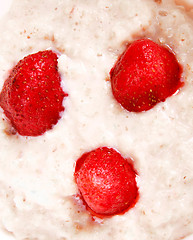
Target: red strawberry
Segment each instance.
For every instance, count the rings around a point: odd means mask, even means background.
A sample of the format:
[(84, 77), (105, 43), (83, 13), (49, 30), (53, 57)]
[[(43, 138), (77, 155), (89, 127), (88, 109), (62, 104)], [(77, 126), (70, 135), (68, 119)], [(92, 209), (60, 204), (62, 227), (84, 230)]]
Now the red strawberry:
[(136, 178), (136, 174), (131, 164), (125, 159), (115, 150), (111, 148), (103, 147), (84, 154), (78, 159), (76, 164), (75, 173), (75, 180), (83, 199), (86, 203), (87, 207), (93, 214), (98, 215), (109, 215), (118, 214), (124, 212), (135, 205), (138, 194), (138, 190), (135, 178)]
[(20, 135), (29, 136), (35, 136), (43, 134), (47, 130), (52, 128), (56, 124), (60, 117), (60, 112), (65, 110), (62, 104), (64, 96), (68, 95), (64, 93), (60, 85), (61, 79), (57, 67), (57, 55), (50, 50), (42, 51), (28, 56), (21, 60), (12, 70), (10, 75), (4, 84), (0, 97), (0, 105), (3, 109), (5, 114), (10, 121), (12, 125)]
[(159, 102), (164, 101), (168, 97), (175, 93), (182, 85), (182, 82), (180, 81), (181, 73), (181, 68), (179, 64), (176, 59), (175, 55), (167, 48), (159, 45), (148, 39), (144, 39), (133, 42), (128, 48), (121, 56), (115, 65), (110, 72), (112, 88), (113, 94), (115, 98), (123, 107), (129, 111), (138, 112), (145, 111), (150, 109)]

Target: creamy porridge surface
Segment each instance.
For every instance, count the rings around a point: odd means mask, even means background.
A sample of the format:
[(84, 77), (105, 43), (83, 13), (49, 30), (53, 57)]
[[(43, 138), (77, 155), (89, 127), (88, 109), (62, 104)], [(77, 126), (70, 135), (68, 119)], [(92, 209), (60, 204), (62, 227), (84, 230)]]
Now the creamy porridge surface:
[[(179, 240), (193, 232), (193, 93), (193, 21), (190, 14), (185, 12), (183, 8), (175, 5), (172, 1), (133, 0), (100, 0), (96, 1), (82, 0), (14, 0), (9, 12), (0, 20), (0, 89), (12, 67), (25, 56), (32, 53), (50, 48), (56, 50), (60, 55), (58, 62), (61, 75), (63, 88), (70, 95), (64, 101), (65, 111), (57, 125), (42, 136), (29, 138), (6, 134), (9, 128), (1, 109), (0, 126), (0, 221), (2, 227), (13, 234), (16, 239), (45, 240), (118, 240)], [(178, 60), (183, 68), (183, 75), (184, 87), (176, 94), (147, 112), (137, 114), (128, 112), (121, 107), (113, 98), (109, 80), (109, 72), (119, 56), (125, 48), (125, 43), (144, 37), (148, 37), (159, 43), (168, 45), (176, 54)], [(89, 213), (78, 204), (75, 197), (78, 191), (73, 177), (75, 162), (80, 155), (100, 146), (107, 146), (115, 148), (123, 155), (134, 159), (134, 165), (138, 172), (138, 184), (140, 197), (135, 207), (124, 214), (101, 220), (93, 221)]]

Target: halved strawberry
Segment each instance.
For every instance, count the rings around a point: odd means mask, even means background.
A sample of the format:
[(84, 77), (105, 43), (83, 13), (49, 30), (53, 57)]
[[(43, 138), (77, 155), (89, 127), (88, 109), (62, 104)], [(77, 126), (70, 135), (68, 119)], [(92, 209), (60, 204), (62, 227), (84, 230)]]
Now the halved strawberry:
[(136, 40), (138, 41), (133, 42), (121, 56), (115, 65), (110, 72), (111, 81), (113, 94), (115, 98), (123, 107), (129, 111), (136, 112), (146, 111), (150, 109), (158, 103), (165, 100), (165, 99), (173, 94), (182, 86), (182, 82), (180, 80), (182, 71), (180, 66), (174, 54), (168, 48), (159, 45), (148, 39)]
[(123, 158), (119, 152), (112, 148), (102, 147), (89, 152), (84, 154), (78, 159), (76, 163), (75, 174), (75, 180), (82, 197), (86, 204), (88, 209), (92, 212), (92, 214), (107, 216), (108, 215), (118, 214), (123, 212), (134, 206), (137, 200), (138, 192), (138, 188), (136, 182), (136, 174), (131, 163), (128, 162), (128, 160)]
[(29, 136), (37, 136), (43, 134), (47, 130), (51, 129), (58, 121), (60, 117), (60, 112), (65, 111), (62, 103), (64, 98), (67, 94), (62, 91), (61, 84), (61, 80), (57, 65), (57, 56), (52, 50), (47, 50), (45, 51), (41, 51), (37, 53), (29, 55), (23, 59), (19, 61), (17, 65), (12, 70), (10, 75), (4, 84), (0, 97), (0, 105), (3, 109), (5, 114), (10, 121), (12, 125), (20, 135)]

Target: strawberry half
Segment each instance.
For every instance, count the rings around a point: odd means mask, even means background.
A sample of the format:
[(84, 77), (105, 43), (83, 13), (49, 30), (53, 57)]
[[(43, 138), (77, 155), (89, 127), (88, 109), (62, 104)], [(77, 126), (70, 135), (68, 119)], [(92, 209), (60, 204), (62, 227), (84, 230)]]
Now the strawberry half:
[(82, 197), (91, 213), (95, 215), (105, 216), (117, 214), (124, 212), (135, 205), (138, 194), (138, 190), (136, 182), (136, 174), (134, 170), (132, 165), (125, 159), (115, 150), (111, 148), (104, 147), (98, 148), (90, 152), (84, 154), (78, 159), (76, 163), (75, 174), (75, 180)]
[(47, 50), (45, 51), (41, 51), (37, 53), (29, 55), (23, 59), (19, 61), (17, 65), (12, 70), (10, 75), (4, 84), (0, 97), (0, 105), (3, 109), (6, 116), (10, 121), (12, 125), (20, 135), (29, 136), (37, 136), (43, 134), (47, 130), (51, 129), (58, 121), (60, 117), (60, 112), (65, 110), (62, 104), (64, 97), (68, 95), (62, 91), (61, 84), (61, 79), (58, 71), (57, 62), (57, 56), (52, 50)]
[(138, 112), (145, 111), (150, 109), (158, 103), (165, 100), (165, 99), (173, 94), (182, 86), (182, 82), (180, 81), (181, 75), (181, 68), (175, 56), (168, 48), (159, 45), (148, 39), (136, 40), (138, 41), (133, 42), (121, 56), (115, 65), (110, 72), (112, 91), (115, 98), (126, 110), (134, 112)]

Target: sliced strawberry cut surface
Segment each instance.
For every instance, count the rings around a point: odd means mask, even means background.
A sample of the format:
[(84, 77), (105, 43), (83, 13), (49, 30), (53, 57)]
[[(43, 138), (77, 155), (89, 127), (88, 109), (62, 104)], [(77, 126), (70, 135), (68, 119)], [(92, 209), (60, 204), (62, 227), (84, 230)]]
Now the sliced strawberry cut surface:
[(79, 190), (86, 205), (88, 210), (91, 210), (91, 214), (98, 214), (102, 216), (106, 216), (123, 213), (135, 205), (138, 195), (138, 189), (136, 181), (136, 173), (131, 163), (128, 162), (128, 160), (123, 158), (119, 152), (112, 148), (101, 147), (84, 154), (78, 159), (76, 163), (75, 174), (75, 180), (77, 184)]
[(143, 40), (138, 40), (132, 43), (120, 57), (110, 72), (112, 91), (115, 98), (126, 110), (133, 112), (137, 112), (146, 111), (150, 109), (160, 102), (165, 101), (168, 97), (172, 95), (183, 85), (181, 81), (181, 75), (182, 71), (181, 67), (178, 62), (174, 53), (164, 46), (158, 44), (149, 39), (141, 39)]
[(58, 71), (57, 54), (50, 50), (45, 50), (27, 56), (23, 59), (19, 61), (17, 65), (13, 68), (10, 75), (4, 84), (0, 97), (0, 105), (3, 109), (6, 116), (8, 118), (12, 125), (20, 135), (29, 136), (37, 136), (52, 128), (59, 120), (61, 112), (64, 111), (63, 102), (64, 97), (68, 95), (61, 89), (61, 78)]

